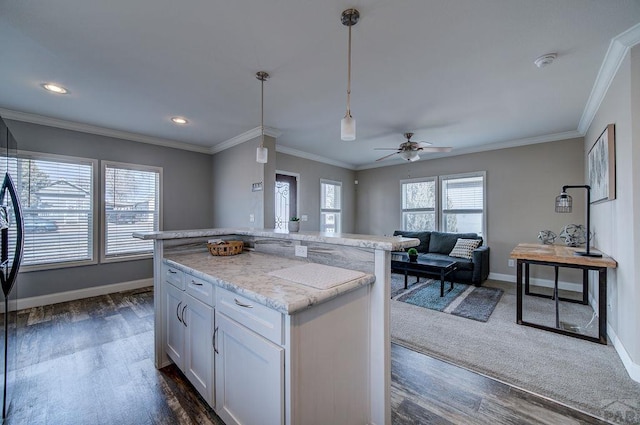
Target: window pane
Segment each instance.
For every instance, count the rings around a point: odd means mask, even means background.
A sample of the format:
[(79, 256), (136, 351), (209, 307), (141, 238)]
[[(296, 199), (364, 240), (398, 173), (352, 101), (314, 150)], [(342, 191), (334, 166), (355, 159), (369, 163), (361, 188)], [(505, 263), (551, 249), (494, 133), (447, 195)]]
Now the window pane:
[(291, 219), (290, 210), (290, 185), (288, 182), (276, 181), (275, 198), (275, 229), (279, 229), (288, 230), (289, 217)]
[(482, 225), (483, 217), (483, 213), (469, 213), (455, 214), (445, 213), (443, 216), (444, 226), (443, 231), (448, 232), (454, 232), (467, 233), (474, 232), (483, 237)]
[(151, 253), (153, 249), (153, 241), (135, 239), (131, 236), (135, 232), (144, 232), (157, 231), (159, 227), (159, 172), (138, 170), (107, 165), (105, 169), (105, 256), (110, 257), (136, 254)]
[(403, 229), (409, 231), (431, 231), (435, 230), (435, 212), (403, 212)]
[(410, 209), (435, 208), (435, 181), (431, 180), (422, 182), (404, 183), (402, 185), (402, 210)]
[(68, 162), (60, 160), (25, 158), (19, 158), (12, 173), (18, 189), (23, 210), (25, 231), (24, 238), (24, 255), (22, 264), (26, 266), (93, 260), (93, 164), (85, 162)]
[(341, 213), (321, 213), (321, 232), (337, 233), (341, 233), (340, 223), (340, 219)]
[(337, 184), (327, 183), (323, 182), (321, 185), (321, 209), (341, 209), (341, 185)]
[(483, 209), (483, 176), (475, 176), (473, 177), (447, 179), (442, 181), (443, 207), (444, 210), (453, 209)]

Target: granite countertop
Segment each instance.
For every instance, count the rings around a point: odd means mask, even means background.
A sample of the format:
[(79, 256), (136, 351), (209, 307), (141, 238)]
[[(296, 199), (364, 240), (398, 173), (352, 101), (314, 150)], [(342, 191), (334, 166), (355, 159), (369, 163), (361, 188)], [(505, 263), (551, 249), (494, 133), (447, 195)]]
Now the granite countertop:
[(272, 276), (267, 273), (278, 270), (309, 263), (303, 261), (260, 253), (246, 251), (239, 255), (229, 256), (213, 256), (206, 252), (171, 254), (166, 254), (164, 258), (171, 266), (213, 283), (218, 286), (239, 294), (259, 303), (286, 314), (292, 314), (316, 304), (321, 303), (363, 286), (371, 284), (375, 281), (375, 275), (368, 274), (329, 289), (317, 289)]
[(304, 231), (292, 233), (284, 231), (276, 231), (272, 229), (230, 228), (216, 228), (214, 229), (207, 229), (153, 232), (144, 233), (136, 232), (133, 237), (150, 240), (163, 240), (207, 237), (227, 235), (244, 235), (249, 236), (324, 243), (338, 245), (377, 249), (388, 251), (400, 251), (420, 244), (418, 239), (395, 236), (384, 236), (320, 232)]

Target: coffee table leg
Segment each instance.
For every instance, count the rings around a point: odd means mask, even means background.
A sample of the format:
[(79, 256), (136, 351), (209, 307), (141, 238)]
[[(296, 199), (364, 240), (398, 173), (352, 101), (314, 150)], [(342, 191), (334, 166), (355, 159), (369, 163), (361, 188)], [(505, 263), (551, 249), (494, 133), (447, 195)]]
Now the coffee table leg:
[(404, 283), (404, 289), (407, 289), (408, 281), (408, 272), (409, 271), (405, 270)]
[(441, 269), (440, 274), (441, 274), (440, 297), (443, 297), (444, 295), (444, 277), (445, 279), (444, 273), (444, 269)]

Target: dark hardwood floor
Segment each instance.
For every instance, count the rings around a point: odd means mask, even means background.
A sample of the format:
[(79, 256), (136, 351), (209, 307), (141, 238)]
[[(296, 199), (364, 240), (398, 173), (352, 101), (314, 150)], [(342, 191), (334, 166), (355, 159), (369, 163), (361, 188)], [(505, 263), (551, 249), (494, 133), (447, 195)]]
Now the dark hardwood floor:
[[(7, 424), (51, 425), (100, 424), (223, 424), (196, 393), (180, 372), (173, 365), (158, 371), (153, 366), (153, 295), (149, 288), (18, 311), (17, 384), (12, 396)], [(394, 424), (593, 424), (602, 423), (595, 419), (490, 379), (393, 344), (392, 349), (392, 420)]]

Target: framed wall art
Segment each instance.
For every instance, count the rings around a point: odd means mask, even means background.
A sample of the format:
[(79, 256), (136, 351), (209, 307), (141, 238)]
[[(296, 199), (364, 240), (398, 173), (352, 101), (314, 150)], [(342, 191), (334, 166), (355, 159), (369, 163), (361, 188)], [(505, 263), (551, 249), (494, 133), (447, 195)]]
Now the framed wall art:
[(615, 124), (608, 124), (588, 153), (588, 183), (591, 188), (591, 203), (601, 202), (615, 199), (616, 195), (615, 166)]

